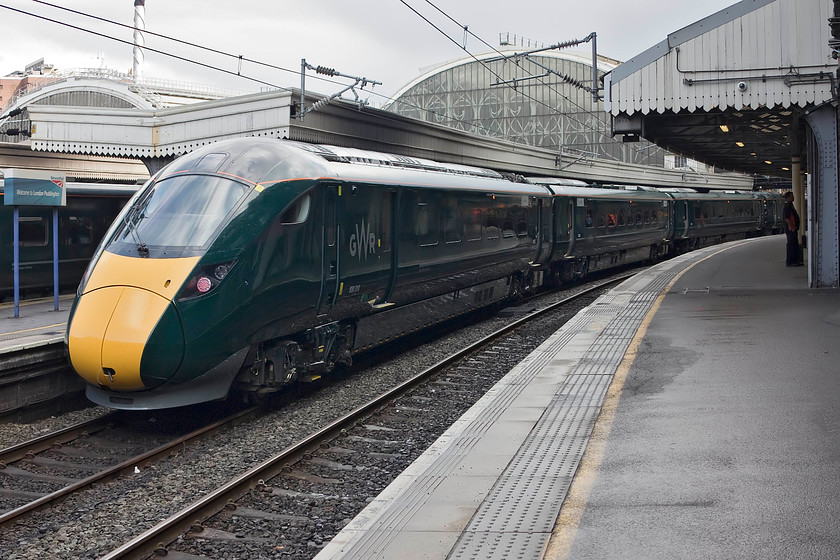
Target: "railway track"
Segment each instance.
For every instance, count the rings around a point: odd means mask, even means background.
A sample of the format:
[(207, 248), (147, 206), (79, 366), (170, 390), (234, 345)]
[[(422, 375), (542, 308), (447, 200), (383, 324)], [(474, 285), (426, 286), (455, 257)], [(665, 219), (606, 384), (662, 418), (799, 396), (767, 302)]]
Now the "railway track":
[(174, 452), (202, 438), (207, 437), (237, 422), (245, 421), (259, 411), (256, 407), (241, 410), (191, 431), (177, 429), (174, 438), (167, 430), (137, 430), (138, 416), (115, 412), (0, 450), (0, 527), (7, 526), (38, 510), (54, 504), (97, 483), (145, 469)]
[[(558, 311), (572, 302), (586, 297), (626, 278), (621, 275), (517, 320), (464, 348), (275, 454), (102, 557), (109, 560), (171, 554), (175, 558), (185, 554), (211, 558), (231, 554), (254, 558), (282, 552), (292, 557), (312, 557), (331, 536), (330, 523), (322, 523), (322, 535), (313, 520), (337, 517), (341, 526), (365, 506), (339, 489), (352, 479), (354, 488), (376, 485), (373, 496), (427, 448), (437, 436), (411, 437), (437, 410), (441, 401), (464, 401), (449, 411), (440, 426), (449, 426), (499, 378), (492, 371), (501, 368), (506, 372), (528, 354), (539, 342), (523, 345), (515, 333), (527, 325)], [(305, 545), (293, 535), (301, 530), (311, 533)]]

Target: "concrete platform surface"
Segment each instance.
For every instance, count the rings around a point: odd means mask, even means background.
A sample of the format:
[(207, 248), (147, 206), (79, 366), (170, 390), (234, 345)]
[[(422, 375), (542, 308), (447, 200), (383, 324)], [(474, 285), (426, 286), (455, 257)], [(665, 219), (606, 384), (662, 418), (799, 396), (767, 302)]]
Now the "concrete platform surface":
[(785, 268), (783, 235), (709, 247), (662, 263), (615, 288), (579, 314), (504, 378), (322, 550), (316, 559), (507, 559), (840, 558), (840, 291), (807, 289), (807, 267)]
[(19, 301), (19, 317), (14, 317), (14, 302), (10, 299), (0, 304), (0, 354), (62, 341), (74, 294), (64, 294), (59, 296), (59, 310), (55, 311), (55, 303), (53, 297), (41, 298)]

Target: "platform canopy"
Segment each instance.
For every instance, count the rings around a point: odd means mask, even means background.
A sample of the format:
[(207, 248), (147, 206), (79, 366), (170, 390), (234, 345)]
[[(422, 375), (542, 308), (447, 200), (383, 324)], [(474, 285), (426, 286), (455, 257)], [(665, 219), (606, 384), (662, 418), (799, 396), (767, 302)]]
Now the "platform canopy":
[(607, 75), (605, 108), (613, 117), (615, 133), (630, 138), (639, 136), (686, 156), (727, 169), (762, 175), (789, 177), (792, 158), (801, 156), (805, 163), (804, 114), (836, 97), (837, 60), (831, 57), (829, 19), (832, 15), (832, 3), (825, 0), (744, 0), (669, 35), (666, 39), (623, 64)]

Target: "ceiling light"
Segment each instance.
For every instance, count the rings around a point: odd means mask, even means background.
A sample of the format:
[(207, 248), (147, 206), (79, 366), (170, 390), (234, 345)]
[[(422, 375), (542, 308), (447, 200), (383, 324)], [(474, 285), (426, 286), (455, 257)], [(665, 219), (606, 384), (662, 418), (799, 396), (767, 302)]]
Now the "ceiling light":
[(773, 164), (772, 163), (771, 161), (767, 160), (765, 160), (765, 163), (769, 165)]
[(787, 171), (789, 171), (789, 168), (787, 167), (782, 167), (782, 170)]
[(724, 124), (720, 124), (722, 125), (719, 125), (720, 129), (724, 132), (729, 132), (729, 128), (728, 125)]
[(740, 147), (744, 147), (744, 143), (740, 141), (736, 141), (736, 145)]

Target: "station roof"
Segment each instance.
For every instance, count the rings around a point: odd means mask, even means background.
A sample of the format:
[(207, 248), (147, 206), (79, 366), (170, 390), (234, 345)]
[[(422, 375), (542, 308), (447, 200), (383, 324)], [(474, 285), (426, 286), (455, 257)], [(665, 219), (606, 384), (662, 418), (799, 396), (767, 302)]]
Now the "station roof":
[(790, 177), (790, 158), (800, 156), (804, 165), (804, 127), (799, 118), (806, 112), (833, 100), (836, 94), (834, 74), (837, 70), (837, 61), (831, 57), (829, 19), (831, 15), (831, 3), (820, 0), (744, 0), (669, 35), (663, 41), (616, 68), (605, 79), (605, 109), (613, 115), (615, 132), (630, 138), (639, 136), (675, 152), (723, 168), (760, 175)]

